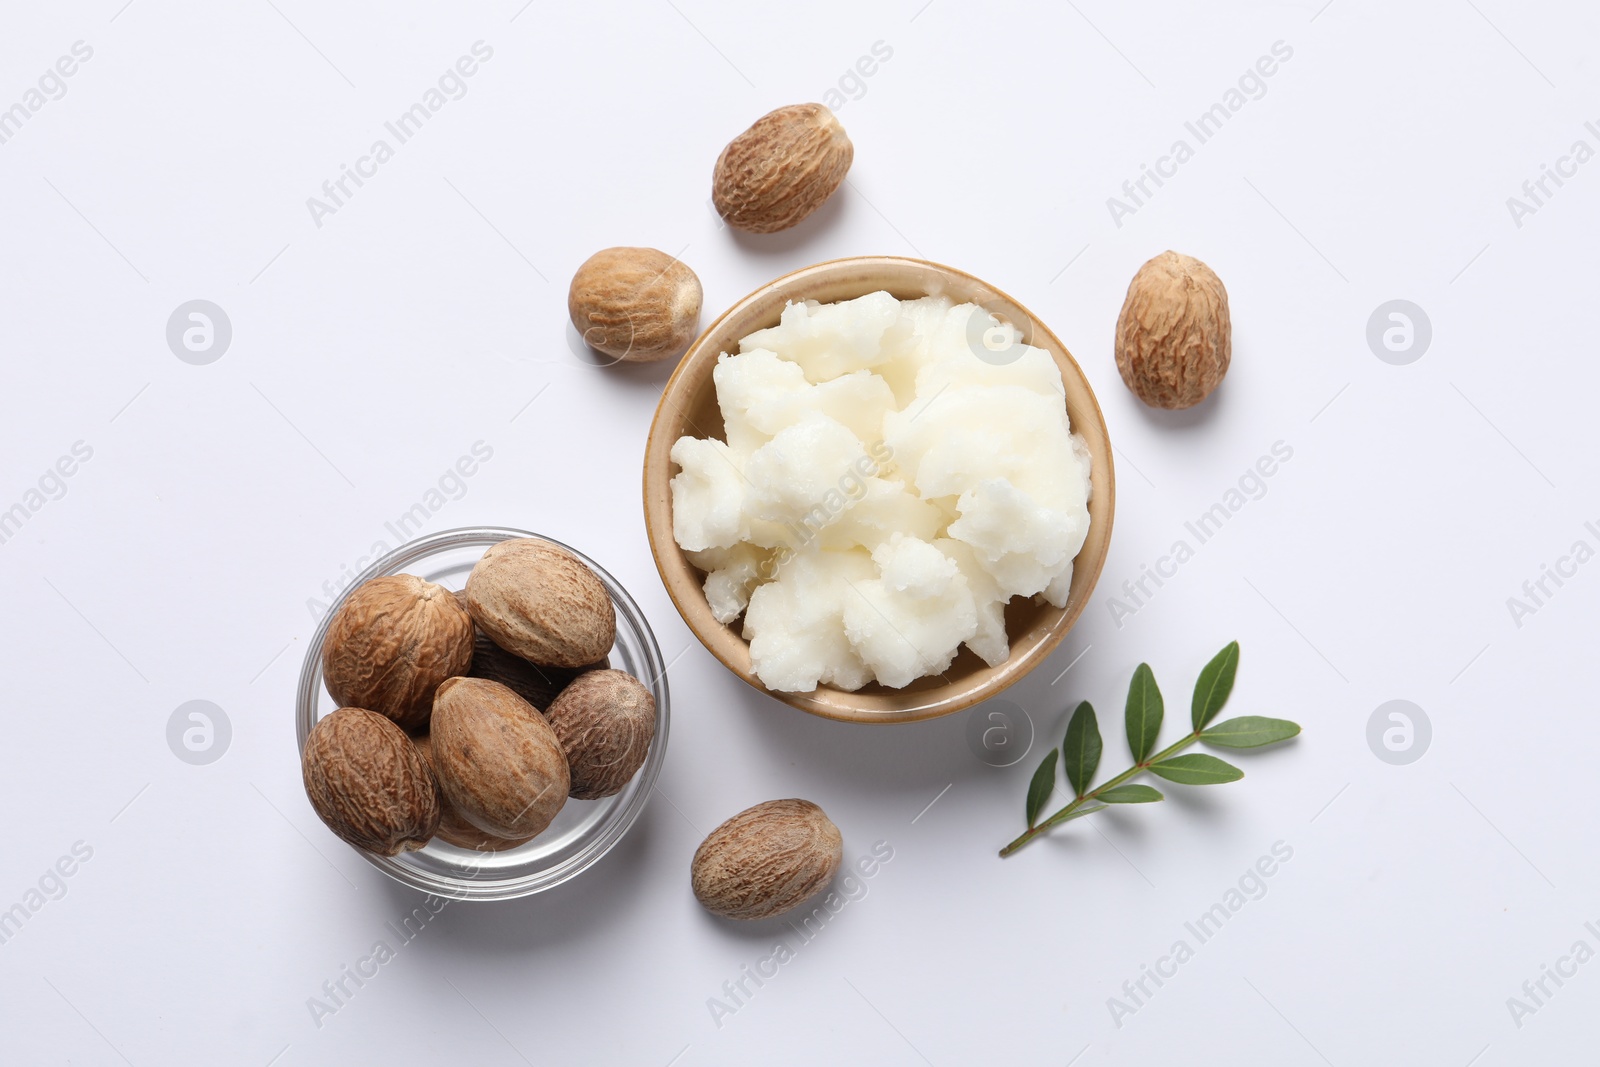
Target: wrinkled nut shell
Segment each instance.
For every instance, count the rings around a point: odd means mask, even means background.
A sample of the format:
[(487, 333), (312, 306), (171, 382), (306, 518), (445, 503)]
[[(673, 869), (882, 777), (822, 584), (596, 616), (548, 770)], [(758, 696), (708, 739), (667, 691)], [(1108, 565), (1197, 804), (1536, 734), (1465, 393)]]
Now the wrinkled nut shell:
[(637, 247), (614, 247), (597, 252), (582, 264), (570, 283), (568, 298), (570, 322), (588, 345), (615, 359), (630, 362), (654, 362), (681, 355), (697, 335), (703, 295), (700, 280), (686, 264), (656, 249)]
[[(568, 668), (534, 664), (513, 653), (499, 647), (482, 629), (474, 626), (474, 654), (466, 676), (491, 680), (506, 685), (543, 714), (555, 698), (573, 681), (586, 672), (610, 668), (609, 656), (581, 668)], [(465, 609), (465, 591), (459, 591), (455, 594)]]
[(473, 649), (472, 619), (453, 595), (440, 586), (411, 575), (400, 574), (370, 579), (352, 592), (331, 621), (323, 644), (322, 665), (327, 692), (342, 706), (366, 708), (381, 713), (411, 731), (426, 725), (436, 690), (445, 679), (467, 672)]
[[(441, 813), (436, 835), (439, 839), (461, 848), (470, 850), (495, 852), (517, 847), (532, 838), (506, 839), (487, 834), (461, 817), (441, 790)], [(437, 767), (432, 747), (431, 736), (426, 735), (412, 740), (437, 775)]]
[(842, 838), (837, 828), (816, 804), (798, 799), (768, 801), (743, 811), (712, 831), (697, 849), (690, 868), (694, 895), (707, 910), (730, 919), (749, 920), (769, 918), (790, 911), (826, 888), (842, 863)]
[(835, 115), (823, 105), (812, 103), (779, 108), (762, 117), (723, 150), (714, 169), (713, 204), (724, 220), (738, 229), (760, 234), (776, 232), (794, 226), (820, 207), (844, 180), (853, 160), (853, 145)]
[(464, 590), (471, 617), (497, 645), (535, 664), (581, 669), (607, 656), (615, 639), (615, 609), (603, 583), (587, 566), (561, 547), (535, 538), (506, 540), (489, 548), (470, 573)]
[(591, 672), (576, 679), (550, 705), (546, 716), (566, 755), (570, 774), (569, 796), (578, 799), (596, 799), (614, 795), (622, 790), (644, 763), (655, 733), (656, 700), (641, 682), (622, 671), (607, 669)]
[(567, 800), (570, 782), (566, 758), (556, 737), (542, 715), (504, 685), (483, 679), (453, 678), (438, 688), (430, 734), (441, 790), (460, 817), (487, 834), (506, 839), (527, 839), (546, 828)]
[(305, 790), (318, 816), (338, 836), (355, 847), (388, 856), (420, 848), (438, 831), (441, 815), (441, 797), (434, 773), (408, 737), (393, 721), (366, 709), (344, 707), (320, 719), (309, 734), (301, 759)]
[(1226, 290), (1218, 277), (1203, 261), (1168, 250), (1146, 262), (1134, 276), (1118, 320), (1115, 341), (1116, 364), (1126, 385), (1148, 406), (1169, 409), (1185, 409), (1202, 401), (1217, 387), (1228, 369), (1231, 357), (1231, 321)]

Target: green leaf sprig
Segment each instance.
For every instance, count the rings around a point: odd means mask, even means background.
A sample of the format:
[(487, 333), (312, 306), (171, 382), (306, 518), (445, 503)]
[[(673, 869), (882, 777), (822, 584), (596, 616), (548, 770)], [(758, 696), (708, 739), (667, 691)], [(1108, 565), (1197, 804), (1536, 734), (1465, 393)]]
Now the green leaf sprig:
[[(1131, 778), (1145, 771), (1180, 785), (1212, 785), (1240, 780), (1244, 772), (1221, 759), (1205, 753), (1177, 754), (1199, 741), (1221, 748), (1254, 748), (1283, 741), (1300, 734), (1300, 726), (1287, 720), (1245, 715), (1211, 725), (1231, 694), (1241, 653), (1237, 641), (1230, 643), (1203, 668), (1196, 683), (1191, 705), (1191, 732), (1166, 749), (1155, 751), (1164, 715), (1164, 702), (1150, 666), (1141, 662), (1130, 683), (1125, 712), (1126, 734), (1135, 765), (1095, 788), (1090, 788), (1104, 748), (1095, 713), (1088, 701), (1080, 703), (1069, 720), (1062, 748), (1049, 750), (1030, 780), (1025, 809), (1028, 830), (1000, 850), (1002, 859), (1057, 826), (1116, 804), (1148, 803), (1165, 799), (1162, 793), (1149, 785), (1128, 783)], [(1054, 788), (1059, 760), (1075, 799), (1041, 821), (1040, 816)]]

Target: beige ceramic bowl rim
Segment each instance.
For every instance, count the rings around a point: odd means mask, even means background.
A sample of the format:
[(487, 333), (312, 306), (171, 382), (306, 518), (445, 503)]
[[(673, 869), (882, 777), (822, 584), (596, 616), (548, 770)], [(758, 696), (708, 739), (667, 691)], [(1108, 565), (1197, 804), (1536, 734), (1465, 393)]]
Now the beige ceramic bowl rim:
[[(754, 689), (808, 713), (835, 721), (877, 724), (893, 724), (924, 721), (958, 712), (996, 697), (1044, 661), (1071, 630), (1087, 606), (1108, 555), (1115, 500), (1114, 462), (1103, 412), (1082, 368), (1068, 348), (1031, 309), (998, 287), (963, 270), (934, 261), (904, 256), (870, 255), (837, 258), (802, 267), (778, 277), (738, 299), (704, 329), (680, 359), (663, 390), (647, 438), (642, 487), (646, 531), (656, 568), (671, 601), (695, 637), (724, 667)], [(681, 380), (697, 363), (697, 355), (725, 322), (775, 290), (785, 290), (788, 300), (805, 299), (802, 282), (824, 280), (828, 275), (861, 269), (868, 264), (911, 266), (958, 278), (993, 294), (1026, 314), (1031, 329), (1043, 334), (1083, 381), (1088, 412), (1106, 443), (1104, 459), (1104, 485), (1096, 471), (1094, 492), (1106, 494), (1105, 519), (1098, 550), (1091, 558), (1080, 552), (1074, 564), (1093, 569), (1085, 596), (1078, 603), (1069, 605), (1046, 638), (1029, 651), (1027, 668), (993, 679), (984, 687), (962, 697), (907, 711), (877, 712), (836, 707), (816, 702), (809, 693), (791, 693), (768, 690), (752, 672), (729, 660), (696, 622), (698, 612), (690, 609), (670, 579), (662, 558), (663, 552), (684, 553), (668, 534), (666, 546), (659, 543), (651, 516), (652, 471), (650, 462), (669, 402)]]

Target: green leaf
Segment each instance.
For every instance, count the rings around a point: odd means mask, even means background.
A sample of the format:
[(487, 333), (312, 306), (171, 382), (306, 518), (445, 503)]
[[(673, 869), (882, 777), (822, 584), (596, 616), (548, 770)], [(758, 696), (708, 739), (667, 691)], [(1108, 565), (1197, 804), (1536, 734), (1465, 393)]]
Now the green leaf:
[(1126, 732), (1135, 763), (1142, 763), (1155, 748), (1164, 712), (1164, 702), (1149, 665), (1141, 662), (1131, 680), (1126, 707)]
[(1103, 744), (1094, 710), (1088, 701), (1084, 701), (1078, 706), (1069, 722), (1062, 748), (1064, 769), (1075, 796), (1081, 797), (1090, 787), (1103, 751)]
[(1153, 773), (1172, 782), (1189, 785), (1201, 785), (1218, 784), (1239, 780), (1244, 776), (1243, 771), (1214, 756), (1198, 753), (1173, 757), (1153, 764), (1148, 769)]
[(1142, 803), (1164, 800), (1163, 794), (1152, 787), (1140, 784), (1124, 784), (1106, 790), (1098, 794), (1096, 799), (1108, 804), (1129, 803)]
[(1299, 734), (1301, 730), (1299, 725), (1291, 721), (1257, 716), (1244, 716), (1228, 720), (1210, 727), (1201, 733), (1201, 740), (1209, 744), (1231, 748), (1253, 748), (1289, 739)]
[(1035, 825), (1039, 814), (1048, 799), (1055, 784), (1055, 771), (1058, 753), (1053, 747), (1048, 753), (1032, 777), (1027, 794), (1026, 805), (1027, 825), (1031, 828)]
[(1203, 669), (1196, 683), (1192, 703), (1192, 725), (1195, 730), (1202, 730), (1212, 721), (1226, 703), (1234, 684), (1240, 653), (1238, 641), (1234, 641), (1217, 654)]

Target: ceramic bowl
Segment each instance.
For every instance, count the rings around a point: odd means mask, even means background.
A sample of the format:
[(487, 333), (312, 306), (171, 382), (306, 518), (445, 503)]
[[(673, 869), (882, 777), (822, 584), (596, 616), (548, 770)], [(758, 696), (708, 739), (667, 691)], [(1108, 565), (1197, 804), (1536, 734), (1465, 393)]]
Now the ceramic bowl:
[[(908, 258), (872, 256), (829, 261), (783, 276), (740, 300), (710, 325), (683, 357), (663, 392), (648, 439), (643, 474), (644, 508), (648, 538), (665, 587), (691, 631), (719, 661), (745, 682), (801, 710), (833, 719), (869, 723), (911, 722), (953, 713), (997, 695), (1045, 660), (1086, 608), (1109, 548), (1115, 497), (1113, 459), (1103, 415), (1087, 379), (1062, 342), (1026, 308), (1000, 290), (971, 275), (943, 265)], [(1061, 372), (1071, 429), (1084, 437), (1092, 457), (1090, 529), (1075, 563), (1067, 606), (1059, 609), (1033, 598), (1014, 598), (1005, 613), (1012, 654), (1003, 664), (991, 668), (965, 647), (947, 671), (895, 690), (874, 683), (854, 692), (823, 686), (805, 693), (767, 691), (753, 671), (747, 642), (741, 636), (742, 618), (727, 626), (715, 620), (702, 591), (704, 574), (692, 565), (673, 537), (670, 482), (677, 469), (669, 457), (672, 446), (681, 436), (723, 437), (723, 425), (711, 376), (720, 353), (737, 350), (738, 341), (752, 332), (776, 325), (787, 301), (814, 300), (825, 303), (855, 298), (881, 289), (902, 300), (938, 294), (978, 304), (1015, 324), (1025, 342), (1051, 352)]]

